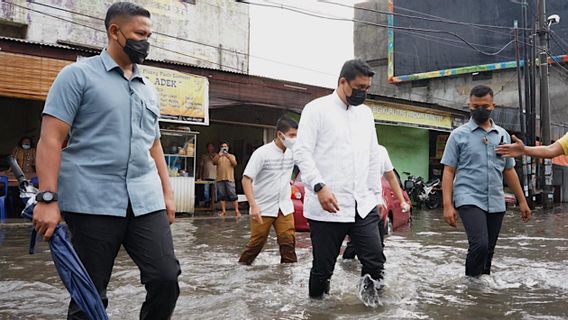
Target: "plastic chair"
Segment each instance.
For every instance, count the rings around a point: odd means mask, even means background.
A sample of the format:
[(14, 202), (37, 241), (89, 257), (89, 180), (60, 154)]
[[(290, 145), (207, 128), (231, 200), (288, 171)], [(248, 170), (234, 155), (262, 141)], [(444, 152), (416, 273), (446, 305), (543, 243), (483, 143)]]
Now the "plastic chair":
[(4, 223), (6, 219), (6, 199), (8, 195), (8, 177), (6, 176), (0, 176), (1, 193), (0, 194), (0, 223)]

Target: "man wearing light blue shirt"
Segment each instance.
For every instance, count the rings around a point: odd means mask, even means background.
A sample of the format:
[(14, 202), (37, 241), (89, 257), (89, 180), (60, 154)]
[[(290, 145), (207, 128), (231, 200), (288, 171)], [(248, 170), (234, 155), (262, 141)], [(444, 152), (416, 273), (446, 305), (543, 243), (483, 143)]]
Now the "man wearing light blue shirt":
[(514, 159), (501, 157), (495, 153), (496, 147), (501, 144), (510, 143), (511, 139), (508, 133), (502, 128), (496, 125), (490, 117), (496, 106), (493, 100), (493, 89), (483, 85), (473, 87), (470, 94), (469, 105), (472, 117), (469, 122), (454, 130), (449, 137), (441, 163), (445, 165), (443, 176), (444, 220), (451, 226), (456, 227), (458, 211), (463, 223), (468, 237), (469, 247), (466, 262), (466, 276), (478, 277), (483, 274), (490, 274), (492, 259), (506, 209), (503, 186), (503, 179), (513, 191), (519, 202), (522, 219), (525, 223), (530, 219), (531, 213), (523, 193), (518, 177), (514, 168), (515, 164)]
[[(106, 290), (111, 274), (115, 258), (122, 245), (140, 269), (142, 282), (148, 294), (140, 312), (140, 319), (170, 319), (179, 294), (178, 277), (181, 271), (174, 252), (170, 226), (175, 216), (175, 208), (166, 165), (160, 141), (158, 94), (151, 84), (141, 76), (137, 64), (142, 63), (148, 54), (149, 44), (147, 40), (152, 32), (149, 11), (135, 4), (120, 2), (110, 6), (105, 21), (109, 46), (98, 56), (85, 59), (63, 68), (50, 89), (43, 113), (41, 136), (37, 153), (37, 164), (40, 192), (34, 214), (35, 227), (46, 239), (50, 238), (63, 213), (70, 230), (73, 246), (98, 290), (104, 305), (108, 305)], [(72, 300), (67, 319), (88, 319)], [(60, 149), (68, 135), (69, 139), (65, 149)]]

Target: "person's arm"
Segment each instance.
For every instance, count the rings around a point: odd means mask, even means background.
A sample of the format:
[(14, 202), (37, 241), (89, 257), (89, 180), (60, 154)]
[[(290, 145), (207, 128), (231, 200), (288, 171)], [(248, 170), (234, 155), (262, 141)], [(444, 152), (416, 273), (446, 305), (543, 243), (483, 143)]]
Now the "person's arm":
[(519, 202), (519, 208), (521, 213), (521, 217), (524, 222), (528, 222), (531, 218), (532, 214), (525, 197), (517, 174), (514, 168), (506, 168), (503, 173), (504, 179), (508, 186), (511, 188)]
[[(306, 188), (313, 190), (316, 184), (321, 183), (325, 183), (322, 176), (317, 167), (313, 156), (318, 137), (320, 122), (317, 112), (318, 111), (308, 104), (303, 111), (300, 119), (297, 139), (294, 148), (294, 153), (295, 161), (300, 169), (304, 183)], [(339, 207), (338, 202), (334, 195), (331, 191), (328, 186), (324, 186), (317, 194), (318, 199), (322, 208), (329, 213), (335, 213), (339, 211)]]
[(450, 135), (447, 141), (441, 162), (444, 166), (442, 181), (442, 185), (444, 221), (449, 225), (453, 227), (457, 226), (458, 215), (453, 202), (453, 196), (454, 180), (459, 161), (460, 151), (461, 153), (460, 146), (456, 137), (459, 134), (454, 131)]
[(196, 176), (197, 180), (203, 180), (203, 169), (205, 164), (205, 162), (203, 155), (200, 159), (198, 167), (197, 175)]
[(214, 165), (218, 165), (219, 160), (221, 156), (220, 154), (216, 154), (212, 160), (212, 161)]
[(228, 154), (228, 159), (229, 159), (232, 166), (235, 167), (237, 166), (237, 163), (236, 156), (231, 154), (229, 156)]
[(496, 148), (496, 152), (502, 156), (515, 158), (520, 156), (525, 155), (532, 157), (541, 158), (553, 158), (565, 154), (564, 150), (562, 146), (558, 141), (550, 145), (546, 146), (525, 146), (522, 140), (513, 135), (511, 139), (515, 142), (511, 144), (500, 145)]
[(150, 153), (155, 162), (158, 173), (162, 186), (168, 219), (170, 224), (174, 223), (176, 210), (173, 194), (173, 191), (170, 184), (169, 180), (169, 176), (168, 167), (165, 158), (160, 140), (156, 139), (153, 145), (150, 150)]
[(449, 166), (445, 166), (444, 169), (442, 181), (442, 188), (444, 213), (444, 221), (449, 225), (453, 227), (457, 227), (457, 212), (454, 207), (453, 200), (453, 191), (455, 172), (455, 168)]
[[(56, 118), (47, 115), (43, 117), (39, 142), (37, 148), (36, 166), (40, 192), (48, 191), (53, 192), (58, 192), (58, 179), (61, 161), (61, 145), (66, 138), (70, 129), (68, 124)], [(60, 210), (57, 202), (46, 203), (38, 202), (34, 208), (33, 221), (35, 228), (40, 235), (43, 235), (46, 240), (50, 239), (56, 227), (61, 220)]]
[[(72, 124), (81, 106), (85, 82), (85, 75), (73, 64), (63, 68), (54, 81), (46, 99), (42, 120), (40, 136), (36, 152), (36, 167), (40, 192), (48, 191), (57, 192), (58, 188), (58, 178), (60, 170), (62, 145), (66, 142)], [(33, 220), (35, 229), (45, 240), (49, 240), (61, 218), (58, 202), (39, 203), (34, 207)]]
[(397, 177), (394, 172), (395, 171), (390, 170), (392, 171), (387, 171), (384, 175), (386, 179), (389, 183), (394, 193), (400, 202), (401, 208), (402, 208), (404, 212), (408, 211), (410, 205), (407, 203), (405, 198), (404, 198), (402, 190), (400, 186), (399, 181)]
[(255, 220), (259, 223), (263, 223), (263, 222), (259, 206), (257, 204), (254, 194), (252, 186), (252, 180), (251, 178), (247, 176), (243, 176), (242, 183), (243, 189), (246, 197), (251, 209), (250, 211), (251, 219)]

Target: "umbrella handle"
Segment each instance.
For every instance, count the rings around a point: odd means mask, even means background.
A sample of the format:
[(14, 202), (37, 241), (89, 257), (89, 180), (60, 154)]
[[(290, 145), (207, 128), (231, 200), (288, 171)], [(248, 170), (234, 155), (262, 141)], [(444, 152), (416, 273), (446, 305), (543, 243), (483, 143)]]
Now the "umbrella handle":
[(34, 254), (35, 252), (35, 248), (37, 240), (37, 231), (32, 227), (33, 228), (31, 233), (31, 237), (29, 247), (29, 254)]

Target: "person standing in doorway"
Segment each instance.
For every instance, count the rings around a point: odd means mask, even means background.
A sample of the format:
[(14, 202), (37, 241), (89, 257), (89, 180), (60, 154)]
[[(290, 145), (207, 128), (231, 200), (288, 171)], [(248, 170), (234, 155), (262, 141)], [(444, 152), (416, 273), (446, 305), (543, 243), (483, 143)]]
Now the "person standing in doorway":
[(292, 149), (296, 138), (298, 124), (293, 120), (283, 116), (278, 120), (276, 128), (276, 136), (274, 141), (255, 150), (245, 169), (242, 182), (244, 191), (250, 206), (251, 226), (251, 238), (240, 258), (238, 263), (250, 265), (261, 251), (268, 238), (271, 226), (275, 229), (281, 256), (281, 263), (290, 263), (297, 262), (297, 257), (295, 251), (295, 241), (294, 208), (291, 198), (291, 187), (290, 183), (294, 166)]
[(464, 225), (469, 244), (465, 270), (466, 276), (477, 277), (491, 272), (492, 260), (506, 209), (503, 185), (503, 179), (513, 191), (519, 202), (522, 221), (527, 222), (531, 217), (531, 211), (524, 196), (516, 171), (514, 159), (500, 157), (496, 152), (496, 147), (501, 144), (510, 143), (511, 139), (508, 133), (491, 119), (491, 115), (496, 106), (494, 102), (492, 89), (484, 85), (479, 85), (470, 90), (469, 107), (472, 116), (469, 122), (454, 130), (448, 139), (441, 162), (444, 166), (443, 179), (444, 221), (452, 227), (456, 227), (458, 213)]
[(235, 167), (237, 166), (237, 161), (235, 155), (229, 153), (229, 144), (224, 141), (220, 143), (220, 151), (213, 159), (213, 164), (216, 165), (216, 185), (222, 210), (220, 215), (223, 217), (226, 216), (227, 202), (232, 202), (237, 217), (241, 216), (238, 206), (238, 197), (236, 193), (236, 188), (234, 174)]
[[(213, 143), (207, 143), (207, 154), (202, 155), (200, 159), (199, 168), (199, 173), (198, 178), (204, 181), (215, 181), (216, 177), (216, 165), (212, 162), (216, 154), (216, 150)], [(209, 185), (204, 185), (204, 200), (207, 207), (214, 198), (211, 195), (211, 189)]]
[[(147, 293), (140, 312), (140, 319), (170, 319), (180, 292), (178, 282), (180, 266), (175, 256), (170, 225), (175, 220), (175, 207), (166, 164), (160, 140), (158, 93), (149, 81), (141, 76), (138, 64), (143, 62), (149, 51), (148, 39), (152, 33), (150, 12), (135, 3), (117, 2), (109, 7), (105, 19), (108, 41), (107, 47), (100, 55), (82, 60), (66, 67), (59, 73), (50, 90), (44, 108), (40, 140), (38, 144), (37, 159), (40, 192), (37, 197), (38, 203), (34, 211), (34, 225), (37, 232), (49, 240), (61, 218), (60, 209), (70, 229), (72, 244), (99, 292), (105, 306), (109, 305), (106, 292), (116, 257), (122, 245), (140, 270), (141, 280)], [(67, 319), (88, 319), (75, 302), (71, 301)], [(66, 149), (61, 148), (69, 134), (69, 140)]]
[(345, 61), (340, 74), (337, 88), (332, 94), (317, 99), (307, 104), (303, 110), (299, 126), (297, 142), (294, 151), (295, 160), (300, 169), (306, 189), (304, 213), (310, 224), (313, 258), (309, 284), (309, 295), (313, 298), (320, 298), (329, 293), (331, 276), (343, 241), (346, 235), (350, 236), (362, 265), (360, 292), (359, 298), (368, 306), (377, 306), (382, 288), (383, 271), (386, 259), (383, 253), (378, 224), (380, 219), (377, 208), (381, 201), (382, 195), (375, 192), (368, 182), (380, 183), (380, 168), (383, 162), (380, 156), (380, 151), (372, 112), (364, 103), (374, 72), (367, 63), (359, 59)]

